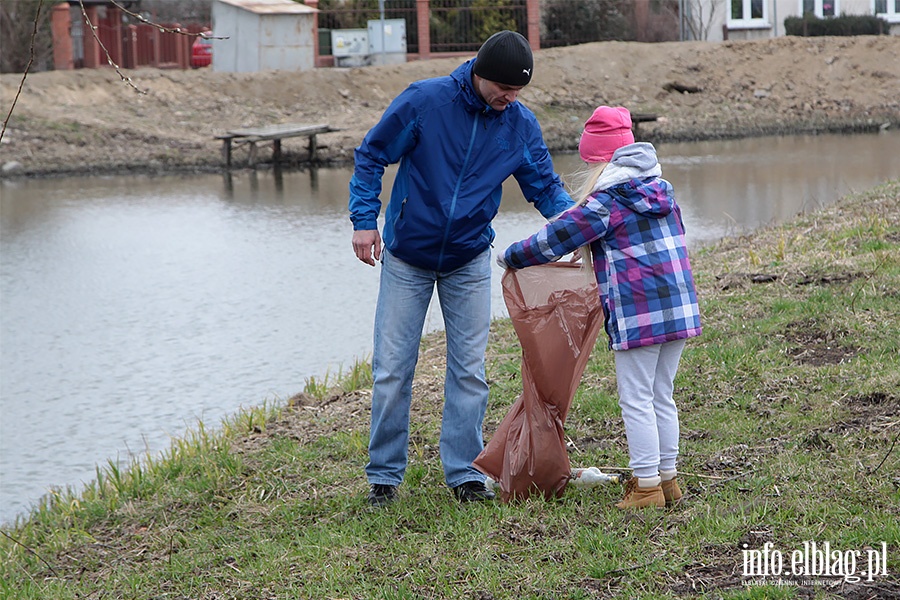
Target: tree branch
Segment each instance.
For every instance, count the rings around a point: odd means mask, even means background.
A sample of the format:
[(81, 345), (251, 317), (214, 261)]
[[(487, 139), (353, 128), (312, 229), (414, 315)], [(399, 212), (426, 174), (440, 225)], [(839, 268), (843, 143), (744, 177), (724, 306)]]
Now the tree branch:
[(29, 60), (23, 72), (22, 78), (9, 110), (0, 129), (0, 142), (2, 142), (7, 126), (22, 90), (30, 68), (34, 60), (35, 52), (35, 41), (38, 31), (41, 11), (43, 6), (43, 0), (40, 0), (37, 9), (34, 20), (34, 26), (30, 43), (30, 53)]
[(144, 23), (157, 28), (160, 32), (191, 36), (206, 39), (228, 39), (228, 37), (219, 37), (206, 34), (202, 32), (196, 33), (185, 31), (180, 28), (169, 28), (153, 22), (149, 20), (141, 14), (133, 12), (124, 7), (116, 0), (108, 0), (115, 6), (128, 15)]
[[(146, 94), (147, 92), (139, 88), (132, 82), (131, 78), (124, 75), (121, 71), (119, 65), (114, 62), (108, 50), (100, 39), (97, 33), (97, 26), (93, 24), (88, 16), (84, 5), (83, 0), (78, 0), (79, 5), (85, 22), (88, 26), (94, 38), (106, 55), (108, 64), (112, 66), (120, 77), (122, 81), (132, 88), (137, 92), (141, 94)], [(119, 5), (113, 2), (117, 7)]]

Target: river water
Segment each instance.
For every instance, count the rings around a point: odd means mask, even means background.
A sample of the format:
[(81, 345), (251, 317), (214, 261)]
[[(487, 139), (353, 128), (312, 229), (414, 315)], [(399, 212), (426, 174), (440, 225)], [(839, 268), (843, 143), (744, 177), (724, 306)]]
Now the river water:
[[(52, 488), (81, 488), (108, 459), (127, 466), (134, 456), (154, 455), (201, 421), (210, 429), (242, 407), (281, 402), (303, 389), (306, 379), (332, 376), (369, 356), (378, 270), (358, 262), (352, 252), (346, 203), (349, 168), (285, 173), (240, 171), (230, 175), (79, 177), (0, 181), (0, 487), (0, 523), (11, 524)], [(834, 202), (838, 197), (900, 176), (900, 131), (849, 136), (801, 136), (658, 145), (664, 176), (672, 182), (683, 211), (689, 244), (695, 248), (728, 235), (740, 234)], [(509, 183), (503, 207), (495, 222), (498, 249), (534, 231), (543, 221)], [(555, 156), (556, 170), (565, 175), (581, 167), (577, 155)], [(440, 311), (434, 303), (426, 323), (429, 330), (441, 329)], [(496, 270), (494, 314), (506, 316)]]

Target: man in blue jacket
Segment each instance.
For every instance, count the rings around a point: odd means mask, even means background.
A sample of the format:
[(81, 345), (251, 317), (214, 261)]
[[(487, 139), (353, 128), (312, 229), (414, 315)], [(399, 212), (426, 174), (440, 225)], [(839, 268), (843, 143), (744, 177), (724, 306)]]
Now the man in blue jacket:
[[(533, 56), (526, 38), (512, 31), (501, 31), (488, 38), (474, 59), (459, 66), (451, 75), (414, 82), (392, 102), (355, 151), (355, 171), (350, 183), (349, 211), (354, 230), (352, 244), (358, 260), (370, 265), (381, 262), (380, 284), (375, 317), (372, 406), (367, 478), (370, 485), (368, 502), (377, 507), (393, 502), (407, 465), (412, 382), (426, 313), (436, 284), (446, 330), (447, 360), (440, 448), (446, 483), (460, 502), (491, 500), (495, 495), (484, 485), (484, 476), (470, 464), (483, 449), (482, 425), (488, 399), (484, 360), (491, 317), (491, 269), (490, 246), (495, 236), (491, 224), (499, 209), (504, 179), (514, 175), (524, 195), (548, 220), (573, 204), (555, 171), (535, 115), (516, 99), (532, 78)], [(385, 166), (400, 162), (385, 215), (382, 238), (376, 225), (381, 208), (380, 194)]]

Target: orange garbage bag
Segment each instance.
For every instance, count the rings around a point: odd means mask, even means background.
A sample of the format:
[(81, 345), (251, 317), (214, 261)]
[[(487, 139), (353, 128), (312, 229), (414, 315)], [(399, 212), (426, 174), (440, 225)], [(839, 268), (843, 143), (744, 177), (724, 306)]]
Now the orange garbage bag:
[(489, 442), (473, 463), (476, 468), (499, 483), (502, 500), (523, 499), (536, 492), (548, 499), (561, 496), (569, 480), (570, 468), (563, 427), (569, 408), (604, 319), (595, 279), (587, 277), (579, 265), (564, 262), (506, 271), (502, 279), (503, 296), (522, 349), (522, 374), (523, 390)]

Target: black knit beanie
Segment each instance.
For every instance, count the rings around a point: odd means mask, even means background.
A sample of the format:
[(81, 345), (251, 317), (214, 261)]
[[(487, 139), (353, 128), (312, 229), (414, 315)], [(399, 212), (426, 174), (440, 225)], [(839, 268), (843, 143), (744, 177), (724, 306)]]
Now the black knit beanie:
[(475, 75), (502, 84), (513, 86), (525, 86), (531, 81), (533, 67), (533, 55), (528, 42), (525, 37), (516, 32), (505, 30), (496, 33), (489, 37), (481, 47), (477, 55), (473, 69)]

